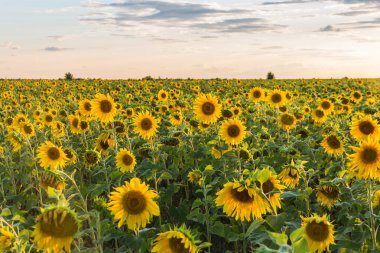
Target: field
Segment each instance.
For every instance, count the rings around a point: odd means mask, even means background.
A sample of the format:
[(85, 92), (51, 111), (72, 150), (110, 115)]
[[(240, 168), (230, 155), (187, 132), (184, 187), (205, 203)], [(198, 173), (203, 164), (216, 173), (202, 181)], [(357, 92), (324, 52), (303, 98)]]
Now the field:
[(0, 252), (155, 252), (162, 253), (229, 252), (379, 252), (380, 168), (380, 79), (242, 80), (198, 80), (148, 79), (144, 80), (0, 80), (0, 208)]

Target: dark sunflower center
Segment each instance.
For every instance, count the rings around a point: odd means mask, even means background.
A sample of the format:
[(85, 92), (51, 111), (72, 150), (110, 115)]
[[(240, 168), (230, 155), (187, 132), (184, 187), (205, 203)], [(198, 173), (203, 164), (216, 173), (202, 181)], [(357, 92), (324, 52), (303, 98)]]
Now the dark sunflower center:
[(359, 129), (363, 134), (368, 135), (373, 133), (375, 129), (375, 128), (371, 122), (367, 121), (364, 121), (359, 124)]
[(67, 158), (69, 159), (73, 158), (73, 155), (71, 151), (67, 149), (65, 150), (64, 151), (64, 152)]
[(124, 133), (125, 131), (125, 127), (124, 123), (119, 121), (115, 121), (114, 123), (114, 127), (115, 127), (117, 133)]
[(298, 172), (296, 170), (290, 169), (288, 175), (290, 177), (294, 179), (298, 178)]
[(326, 110), (330, 108), (331, 106), (330, 102), (327, 101), (323, 101), (321, 105), (323, 109), (325, 109)]
[(319, 190), (319, 191), (328, 198), (331, 199), (337, 199), (339, 194), (339, 192), (337, 188), (335, 187), (321, 187), (323, 188)]
[(106, 100), (102, 100), (100, 103), (100, 110), (104, 113), (109, 113), (112, 109), (112, 103), (110, 101)]
[(310, 239), (314, 241), (321, 242), (325, 241), (328, 237), (329, 236), (329, 232), (328, 225), (323, 223), (324, 222), (318, 223), (314, 221), (312, 222), (307, 224), (305, 229), (306, 233)]
[(126, 112), (128, 116), (131, 116), (133, 113), (133, 111), (131, 110), (127, 110)]
[(60, 152), (58, 148), (54, 147), (50, 147), (47, 152), (47, 154), (49, 158), (49, 159), (54, 160), (56, 160), (60, 158)]
[(190, 252), (189, 249), (186, 249), (184, 244), (180, 241), (183, 241), (179, 238), (175, 238), (173, 237), (169, 239), (169, 247), (173, 253), (186, 253)]
[(80, 127), (83, 131), (84, 130), (88, 128), (88, 122), (86, 121), (81, 121), (80, 123)]
[(78, 224), (76, 220), (71, 213), (67, 213), (67, 211), (62, 209), (55, 209), (44, 213), (42, 217), (39, 222), (40, 222), (40, 226), (41, 232), (55, 238), (59, 238), (72, 237), (76, 234), (79, 228)]
[(281, 116), (281, 123), (284, 125), (293, 125), (295, 118), (288, 114), (285, 114)]
[(123, 163), (128, 166), (132, 164), (133, 163), (133, 159), (129, 154), (125, 154), (122, 158)]
[(166, 94), (164, 93), (162, 93), (161, 96), (161, 98), (166, 98)]
[(267, 180), (267, 181), (263, 183), (262, 188), (264, 193), (266, 194), (270, 192), (274, 189), (274, 184), (270, 181), (272, 180)]
[(85, 103), (84, 104), (84, 109), (87, 111), (91, 111), (91, 103), (87, 102)]
[(151, 129), (153, 125), (152, 121), (148, 118), (144, 118), (141, 122), (141, 128), (146, 131), (147, 131)]
[(103, 141), (103, 140), (99, 142), (100, 145), (103, 150), (105, 150), (109, 148), (109, 144), (107, 140)]
[(254, 199), (254, 197), (249, 195), (247, 188), (242, 191), (238, 191), (237, 189), (232, 189), (231, 192), (232, 195), (235, 200), (245, 203), (252, 202)]
[(45, 118), (46, 122), (52, 122), (53, 119), (51, 115), (47, 115)]
[(214, 104), (210, 102), (207, 102), (203, 104), (202, 107), (202, 112), (207, 115), (212, 115), (215, 111), (215, 106)]
[(366, 148), (368, 149), (363, 150), (361, 154), (362, 162), (366, 164), (371, 164), (375, 162), (377, 160), (378, 156), (377, 150), (370, 148)]
[(34, 131), (33, 130), (30, 125), (24, 125), (24, 127), (23, 127), (26, 134), (30, 134)]
[(178, 115), (174, 115), (174, 118), (179, 121), (180, 120), (180, 116)]
[(72, 122), (72, 125), (76, 128), (77, 128), (79, 124), (79, 120), (76, 118), (74, 118)]
[(256, 98), (260, 98), (262, 94), (261, 95), (261, 91), (257, 90), (256, 89), (253, 93), (253, 97)]
[(316, 110), (316, 111), (315, 115), (319, 118), (325, 117), (324, 116), (324, 112), (321, 110)]
[(87, 151), (84, 156), (85, 160), (87, 164), (93, 164), (97, 163), (98, 159), (98, 155), (93, 151)]
[(272, 102), (274, 103), (278, 103), (282, 101), (282, 96), (280, 94), (276, 93), (272, 95), (271, 98)]
[(235, 125), (230, 125), (227, 129), (228, 136), (234, 138), (238, 137), (240, 133), (241, 130), (240, 130), (239, 126)]
[(145, 210), (147, 205), (145, 197), (140, 191), (133, 191), (133, 190), (128, 192), (123, 196), (122, 203), (124, 210), (130, 214), (134, 215), (139, 214), (140, 214)]
[(327, 144), (328, 144), (330, 148), (335, 149), (339, 149), (341, 145), (341, 144), (337, 137), (333, 135), (331, 135), (327, 137)]
[(354, 98), (358, 99), (361, 98), (361, 94), (359, 92), (355, 92), (354, 94)]

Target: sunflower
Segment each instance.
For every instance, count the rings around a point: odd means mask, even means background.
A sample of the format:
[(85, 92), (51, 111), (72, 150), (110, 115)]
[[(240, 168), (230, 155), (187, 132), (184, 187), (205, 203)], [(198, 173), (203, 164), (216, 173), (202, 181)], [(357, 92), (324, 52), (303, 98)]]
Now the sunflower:
[(324, 99), (320, 102), (319, 107), (321, 109), (328, 115), (334, 110), (334, 104), (328, 99)]
[(170, 117), (170, 123), (174, 126), (179, 126), (181, 125), (183, 120), (183, 116), (182, 116), (181, 112), (177, 111), (173, 113)]
[(324, 111), (320, 109), (317, 109), (313, 111), (312, 115), (313, 119), (316, 124), (320, 124), (324, 123), (327, 119), (327, 115)]
[(378, 190), (374, 192), (374, 194), (372, 203), (374, 208), (378, 206), (380, 206), (380, 190)]
[[(267, 168), (260, 171), (260, 173), (262, 173), (266, 174), (268, 178), (265, 182), (261, 183), (258, 181), (256, 181), (256, 185), (260, 188), (267, 197), (268, 198), (273, 209), (281, 208), (280, 198), (282, 191), (280, 191), (286, 188), (286, 187), (279, 182), (281, 181), (277, 179), (277, 175), (273, 173), (268, 169), (270, 168)], [(270, 212), (273, 210), (269, 207), (268, 212)], [(275, 193), (271, 192), (275, 190)]]
[(188, 181), (192, 183), (196, 183), (200, 186), (201, 186), (203, 181), (204, 181), (204, 179), (200, 170), (196, 169), (198, 170), (193, 170), (188, 173)]
[(42, 213), (37, 217), (37, 223), (34, 228), (32, 235), (34, 238), (34, 242), (36, 243), (39, 250), (43, 250), (49, 252), (62, 252), (63, 250), (70, 251), (71, 244), (80, 227), (80, 223), (76, 215), (73, 211), (66, 207), (58, 207), (54, 206), (47, 209), (42, 209)]
[(377, 140), (369, 138), (361, 143), (359, 147), (351, 147), (356, 153), (349, 155), (349, 159), (348, 168), (360, 179), (365, 179), (369, 178), (376, 179), (380, 178), (379, 167), (380, 169), (380, 145)]
[(91, 108), (93, 115), (97, 117), (101, 122), (105, 122), (106, 123), (112, 121), (117, 112), (116, 105), (113, 99), (110, 95), (97, 94), (91, 103)]
[(302, 222), (302, 227), (305, 228), (303, 236), (308, 242), (308, 246), (309, 252), (322, 252), (329, 249), (329, 245), (334, 244), (334, 226), (330, 223), (325, 215), (321, 216), (315, 215), (314, 216), (307, 218), (301, 216)]
[(7, 135), (7, 140), (11, 143), (12, 147), (12, 151), (15, 152), (19, 151), (22, 147), (25, 140), (25, 138), (18, 132), (14, 130), (10, 130)]
[(67, 159), (69, 160), (66, 161), (66, 165), (71, 165), (76, 163), (77, 161), (77, 156), (76, 152), (73, 149), (69, 148), (64, 148), (63, 150), (65, 154)]
[(246, 132), (246, 128), (240, 120), (236, 119), (229, 119), (224, 122), (223, 123), (220, 128), (219, 134), (225, 142), (229, 145), (238, 145), (245, 138)]
[(339, 187), (333, 184), (321, 184), (323, 185), (319, 185), (316, 189), (316, 191), (317, 201), (322, 204), (320, 205), (326, 206), (329, 208), (330, 208), (335, 204), (339, 197)]
[(139, 230), (146, 227), (147, 223), (149, 223), (153, 216), (160, 216), (160, 210), (158, 205), (153, 199), (157, 197), (157, 193), (153, 190), (150, 190), (148, 185), (141, 183), (140, 178), (132, 178), (130, 182), (126, 181), (124, 186), (116, 187), (114, 191), (110, 193), (110, 201), (108, 204), (108, 208), (114, 216), (114, 220), (118, 220), (118, 227), (121, 227), (126, 220), (126, 222), (129, 230)]
[(46, 126), (50, 126), (54, 121), (54, 117), (55, 119), (54, 115), (50, 114), (52, 113), (47, 112), (45, 113), (44, 114), (42, 118), (43, 121)]
[(80, 120), (79, 116), (75, 115), (69, 115), (68, 118), (70, 123), (71, 131), (72, 133), (77, 134), (81, 132), (79, 122), (80, 124)]
[(54, 170), (58, 168), (62, 168), (64, 167), (67, 160), (68, 160), (63, 150), (59, 147), (55, 146), (52, 142), (48, 141), (45, 141), (38, 149), (37, 159), (38, 157), (41, 168), (42, 167), (45, 169), (50, 169)]
[(86, 99), (79, 101), (79, 111), (82, 115), (86, 115), (88, 116), (92, 114), (92, 105), (90, 100)]
[(322, 146), (325, 150), (327, 154), (332, 155), (341, 155), (344, 151), (344, 146), (341, 140), (334, 134), (329, 134), (331, 135), (326, 136), (321, 143)]
[(242, 111), (241, 107), (237, 106), (236, 106), (232, 108), (231, 108), (230, 112), (231, 111), (235, 117), (238, 117), (242, 112)]
[(120, 149), (116, 157), (116, 167), (120, 169), (123, 172), (133, 172), (134, 168), (136, 164), (136, 159), (132, 152), (126, 149)]
[(203, 123), (210, 124), (216, 122), (221, 115), (221, 106), (218, 101), (218, 98), (214, 96), (211, 94), (200, 94), (196, 99), (194, 103), (194, 112), (197, 120), (201, 121)]
[(237, 220), (245, 221), (244, 220), (250, 221), (252, 216), (253, 219), (261, 219), (263, 214), (265, 214), (269, 208), (268, 202), (260, 196), (259, 189), (255, 186), (251, 186), (248, 180), (243, 184), (237, 181), (233, 182), (229, 182), (224, 185), (223, 189), (216, 193), (217, 197), (215, 200), (217, 206), (223, 206), (223, 210), (228, 216), (233, 217)]
[(199, 252), (197, 245), (198, 241), (194, 239), (194, 237), (191, 233), (186, 227), (182, 226), (182, 227), (173, 229), (167, 232), (159, 233), (153, 244), (152, 253), (195, 253)]
[(103, 133), (99, 135), (96, 141), (95, 147), (97, 151), (98, 151), (104, 156), (108, 155), (109, 148), (111, 148), (115, 146), (115, 142), (111, 134), (109, 133)]
[(362, 99), (363, 98), (361, 93), (358, 91), (353, 91), (350, 95), (351, 100), (355, 103), (359, 103)]
[(228, 152), (232, 150), (232, 147), (231, 146), (227, 146), (229, 147), (225, 149), (222, 149), (218, 146), (213, 146), (211, 149), (211, 155), (216, 159), (221, 159), (222, 155), (223, 155)]
[(259, 87), (256, 87), (252, 88), (249, 92), (249, 97), (252, 101), (257, 102), (261, 101), (265, 99), (264, 89), (263, 89)]
[(84, 162), (86, 167), (88, 168), (98, 163), (100, 159), (101, 155), (100, 153), (95, 150), (87, 150), (84, 154)]
[(279, 117), (279, 122), (282, 128), (287, 131), (294, 128), (296, 125), (297, 120), (296, 119), (294, 116), (290, 114), (285, 112), (286, 113), (282, 113)]
[(283, 91), (278, 90), (274, 90), (269, 92), (268, 102), (271, 107), (278, 108), (284, 105), (285, 105), (287, 100)]
[(358, 140), (362, 141), (367, 139), (367, 137), (374, 138), (379, 138), (380, 134), (379, 128), (380, 128), (376, 120), (372, 119), (371, 115), (367, 115), (360, 118), (356, 118), (352, 123), (350, 132), (352, 136)]
[(54, 174), (46, 173), (44, 173), (40, 178), (40, 187), (43, 188), (48, 194), (49, 187), (54, 189), (58, 191), (62, 191), (64, 187), (64, 183), (63, 180)]
[(164, 90), (161, 89), (158, 93), (158, 100), (161, 101), (167, 101), (168, 99), (168, 93)]
[(144, 139), (147, 140), (153, 137), (156, 133), (158, 125), (157, 120), (152, 116), (150, 112), (141, 112), (143, 113), (138, 113), (134, 119), (134, 132)]
[(292, 160), (292, 163), (288, 165), (285, 166), (278, 176), (287, 187), (293, 188), (298, 184), (300, 177), (300, 175), (298, 169), (294, 166), (294, 162)]
[(0, 227), (0, 252), (7, 252), (11, 250), (14, 244), (15, 235), (11, 232), (8, 226), (4, 227)]

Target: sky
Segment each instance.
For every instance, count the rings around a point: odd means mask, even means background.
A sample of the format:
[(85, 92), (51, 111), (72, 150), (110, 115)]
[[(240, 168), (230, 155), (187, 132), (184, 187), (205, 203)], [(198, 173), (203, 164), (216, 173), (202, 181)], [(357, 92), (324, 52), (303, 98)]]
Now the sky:
[(75, 77), (112, 79), (141, 78), (145, 76), (177, 78), (265, 78), (267, 72), (272, 71), (277, 78), (380, 78), (380, 0), (224, 0), (216, 1), (194, 0), (96, 0), (0, 0), (0, 78), (60, 78), (67, 72), (71, 72)]

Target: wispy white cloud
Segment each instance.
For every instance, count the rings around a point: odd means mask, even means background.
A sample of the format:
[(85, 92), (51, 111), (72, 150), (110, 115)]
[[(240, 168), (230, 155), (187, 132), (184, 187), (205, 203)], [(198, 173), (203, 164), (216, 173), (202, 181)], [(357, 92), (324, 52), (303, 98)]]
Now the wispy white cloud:
[(16, 44), (12, 41), (7, 41), (9, 42), (6, 42), (2, 44), (0, 44), (0, 48), (3, 48), (11, 50), (19, 50), (20, 48), (20, 46)]

